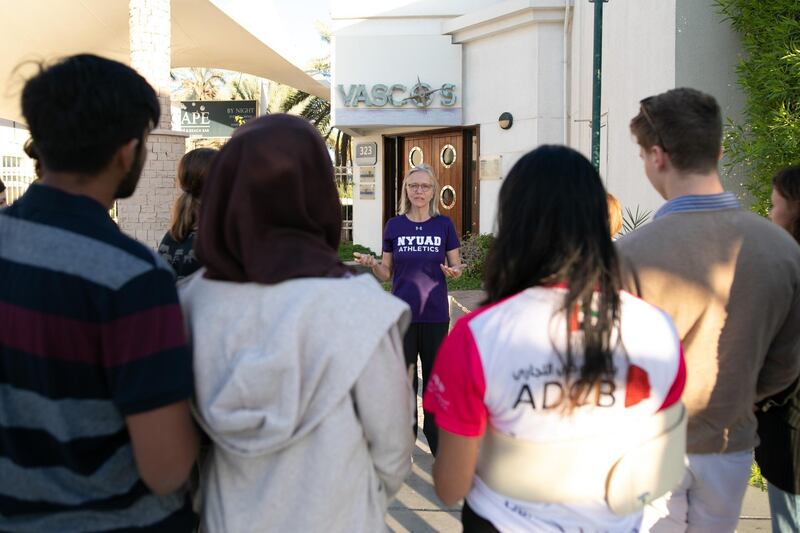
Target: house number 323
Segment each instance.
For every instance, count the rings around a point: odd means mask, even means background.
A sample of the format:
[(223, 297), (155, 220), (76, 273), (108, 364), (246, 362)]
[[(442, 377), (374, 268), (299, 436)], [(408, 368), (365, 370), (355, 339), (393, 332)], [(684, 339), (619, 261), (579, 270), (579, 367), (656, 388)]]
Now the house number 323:
[(377, 143), (373, 142), (368, 143), (357, 143), (355, 147), (356, 161), (356, 165), (361, 166), (371, 166), (376, 164), (377, 160)]

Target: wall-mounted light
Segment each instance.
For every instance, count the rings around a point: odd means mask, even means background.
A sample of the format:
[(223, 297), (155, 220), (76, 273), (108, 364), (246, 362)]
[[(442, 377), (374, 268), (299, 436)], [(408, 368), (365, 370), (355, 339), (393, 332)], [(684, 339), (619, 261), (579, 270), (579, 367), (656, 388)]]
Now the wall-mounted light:
[(513, 117), (511, 113), (507, 112), (503, 112), (498, 119), (498, 124), (501, 129), (507, 130), (511, 128), (513, 124)]

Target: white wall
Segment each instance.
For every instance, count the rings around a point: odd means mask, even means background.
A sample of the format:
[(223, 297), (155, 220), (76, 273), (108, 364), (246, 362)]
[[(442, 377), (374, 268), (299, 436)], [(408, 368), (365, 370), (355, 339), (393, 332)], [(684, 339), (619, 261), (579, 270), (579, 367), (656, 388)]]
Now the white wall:
[(356, 19), (376, 17), (448, 17), (457, 16), (483, 6), (498, 3), (498, 0), (383, 0), (379, 2), (372, 0), (331, 0), (331, 19)]
[[(528, 8), (499, 14), (474, 28), (451, 32), (457, 42), (463, 35), (464, 59), (464, 125), (480, 125), (479, 151), (481, 156), (502, 156), (502, 177), (506, 175), (520, 157), (541, 144), (563, 143), (565, 126), (564, 107), (564, 7), (557, 2), (540, 2), (542, 10)], [(498, 195), (503, 180), (480, 180), (480, 197), (479, 233), (489, 233), (494, 230)], [(502, 112), (510, 112), (514, 119), (511, 129), (503, 130), (496, 124)], [(480, 26), (486, 27), (484, 36), (479, 35)]]
[(353, 242), (369, 247), (380, 257), (382, 244), (383, 186), (383, 141), (381, 135), (353, 137), (353, 147), (356, 143), (369, 142), (377, 142), (378, 154), (378, 161), (374, 168), (375, 180), (375, 199), (367, 200), (361, 200), (359, 196), (359, 185), (361, 181), (361, 167), (354, 166), (353, 206)]
[[(696, 88), (714, 96), (720, 104), (724, 125), (728, 119), (741, 124), (746, 98), (738, 82), (736, 67), (742, 56), (741, 38), (733, 29), (729, 21), (724, 20), (711, 0), (678, 0), (676, 18), (676, 86)], [(745, 169), (741, 167), (729, 168), (723, 156), (720, 173), (725, 188), (737, 194), (748, 203), (748, 193), (742, 188), (742, 182), (746, 180)]]
[[(601, 143), (601, 174), (609, 190), (618, 197), (624, 207), (656, 210), (664, 200), (652, 189), (644, 173), (637, 146), (628, 129), (629, 120), (638, 113), (641, 98), (675, 88), (676, 6), (676, 0), (615, 0), (604, 5), (602, 92), (603, 129)], [(584, 153), (587, 157), (591, 156), (592, 69), (593, 51), (593, 3), (581, 1), (575, 4), (572, 40), (572, 73), (570, 145)]]

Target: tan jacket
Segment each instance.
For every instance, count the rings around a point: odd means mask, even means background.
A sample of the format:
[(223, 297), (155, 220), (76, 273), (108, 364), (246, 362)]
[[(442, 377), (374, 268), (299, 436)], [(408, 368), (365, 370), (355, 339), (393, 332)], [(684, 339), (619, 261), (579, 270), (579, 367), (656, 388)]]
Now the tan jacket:
[[(683, 397), (689, 416), (687, 452), (700, 454), (730, 452), (752, 449), (758, 443), (753, 404), (786, 388), (800, 374), (800, 248), (786, 231), (755, 215), (740, 209), (673, 213), (658, 219), (618, 241), (628, 289), (672, 315), (684, 347), (687, 366), (687, 382)], [(638, 287), (630, 268), (632, 263), (638, 276)]]

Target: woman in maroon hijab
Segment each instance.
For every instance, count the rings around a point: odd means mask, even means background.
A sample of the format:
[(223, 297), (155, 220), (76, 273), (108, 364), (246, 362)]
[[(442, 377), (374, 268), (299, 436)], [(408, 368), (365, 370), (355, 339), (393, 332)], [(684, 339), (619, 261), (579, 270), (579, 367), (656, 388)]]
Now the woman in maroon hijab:
[(341, 221), (330, 156), (320, 135), (307, 121), (287, 114), (262, 117), (241, 128), (216, 156), (202, 194), (199, 237), (195, 251), (206, 270), (182, 287), (181, 297), (194, 345), (197, 419), (215, 444), (202, 470), (203, 530), (211, 533), (226, 531), (385, 531), (384, 516), (388, 503), (410, 469), (413, 398), (405, 371), (401, 337), (409, 321), (408, 306), (384, 292), (371, 275), (355, 276), (336, 257)]

